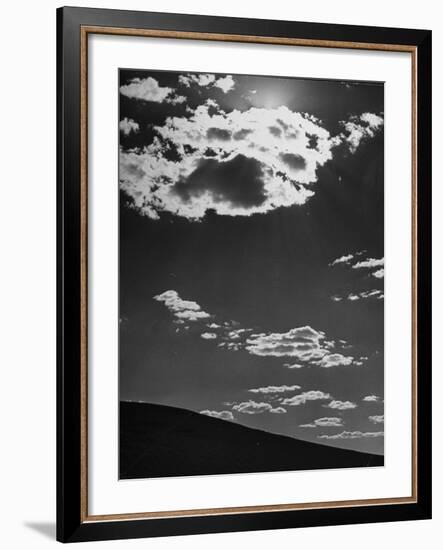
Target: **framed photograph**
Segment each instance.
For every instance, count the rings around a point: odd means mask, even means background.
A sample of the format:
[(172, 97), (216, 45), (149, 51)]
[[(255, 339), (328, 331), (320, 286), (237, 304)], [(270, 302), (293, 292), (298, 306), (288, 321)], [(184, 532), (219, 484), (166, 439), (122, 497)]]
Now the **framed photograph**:
[(431, 518), (431, 31), (77, 8), (58, 9), (58, 466), (57, 539), (66, 542)]

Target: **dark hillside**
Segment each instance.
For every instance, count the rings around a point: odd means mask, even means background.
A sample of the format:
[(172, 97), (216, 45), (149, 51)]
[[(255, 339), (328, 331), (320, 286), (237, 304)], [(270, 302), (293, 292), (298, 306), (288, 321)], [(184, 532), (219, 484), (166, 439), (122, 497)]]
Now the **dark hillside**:
[(372, 455), (308, 442), (249, 428), (230, 422), (213, 418), (190, 411), (173, 407), (143, 403), (120, 402), (120, 479), (258, 472), (375, 466), (382, 466), (384, 462), (383, 456)]

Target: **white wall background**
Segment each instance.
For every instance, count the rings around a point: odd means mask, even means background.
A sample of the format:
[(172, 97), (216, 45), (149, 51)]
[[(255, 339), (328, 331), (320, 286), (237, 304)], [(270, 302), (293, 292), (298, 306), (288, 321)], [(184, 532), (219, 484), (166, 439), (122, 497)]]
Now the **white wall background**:
[[(40, 550), (55, 545), (55, 206), (55, 8), (64, 4), (51, 0), (40, 2), (22, 0), (2, 5), (0, 115), (1, 160), (0, 229), (2, 263), (0, 270), (1, 345), (0, 350), (1, 379), (0, 410), (1, 433), (0, 472), (0, 542), (9, 550), (22, 548)], [(304, 3), (275, 0), (269, 4), (255, 0), (224, 0), (217, 4), (202, 0), (164, 0), (160, 3), (137, 0), (114, 0), (87, 2), (75, 0), (74, 4), (84, 6), (192, 13), (384, 26), (430, 28), (434, 31), (434, 97), (438, 98), (443, 91), (443, 77), (439, 60), (443, 55), (443, 23), (439, 3), (431, 0), (392, 2), (376, 0), (364, 5), (353, 0), (319, 0)], [(131, 541), (94, 543), (98, 548), (125, 548), (190, 549), (255, 547), (259, 549), (273, 546), (318, 548), (324, 546), (331, 550), (357, 547), (361, 550), (401, 546), (402, 550), (415, 549), (423, 544), (435, 549), (441, 536), (443, 506), (439, 488), (443, 488), (441, 464), (443, 453), (439, 424), (442, 418), (442, 400), (435, 394), (434, 417), (434, 517), (432, 521), (228, 534)], [(443, 263), (440, 255), (443, 220), (436, 207), (443, 202), (441, 165), (437, 163), (443, 143), (437, 124), (442, 118), (442, 104), (438, 100), (434, 104), (434, 226), (434, 281), (443, 279)], [(442, 285), (435, 285), (434, 304), (434, 341), (439, 341), (443, 326), (438, 312), (443, 305)], [(437, 360), (434, 371), (434, 389), (442, 386), (443, 374)]]

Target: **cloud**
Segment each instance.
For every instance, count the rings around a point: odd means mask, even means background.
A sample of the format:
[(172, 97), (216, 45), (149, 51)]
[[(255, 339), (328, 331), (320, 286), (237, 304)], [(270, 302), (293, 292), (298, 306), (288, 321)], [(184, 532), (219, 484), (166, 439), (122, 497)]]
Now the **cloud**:
[(195, 321), (200, 319), (204, 319), (210, 317), (210, 315), (203, 311), (199, 311), (186, 310), (175, 313), (176, 317), (180, 319), (192, 321)]
[(247, 401), (239, 403), (233, 406), (233, 410), (245, 414), (260, 414), (266, 412), (277, 414), (280, 414), (288, 412), (282, 407), (274, 407), (268, 403), (262, 402), (256, 402), (252, 400)]
[(376, 129), (380, 128), (383, 124), (384, 122), (382, 116), (367, 112), (366, 112), (361, 115), (360, 114), (360, 119), (362, 122), (366, 122), (371, 129)]
[(336, 434), (329, 435), (325, 435), (325, 434), (317, 436), (318, 438), (327, 439), (355, 439), (368, 438), (383, 437), (385, 432), (372, 432), (350, 431), (343, 431), (343, 432)]
[(283, 385), (281, 386), (269, 386), (249, 389), (248, 391), (254, 393), (268, 394), (283, 393), (297, 390), (301, 388), (299, 385), (293, 385), (289, 386), (287, 385)]
[(120, 121), (119, 126), (120, 130), (124, 133), (122, 134), (128, 135), (132, 132), (136, 133), (137, 132), (139, 131), (139, 124), (133, 120), (126, 117), (124, 119)]
[(218, 344), (218, 347), (223, 348), (225, 348), (231, 351), (238, 351), (242, 349), (242, 347), (240, 343), (228, 342), (222, 342)]
[(292, 369), (296, 368), (300, 368), (306, 364), (323, 368), (327, 368), (341, 366), (347, 366), (355, 364), (353, 356), (345, 356), (339, 353), (330, 353), (335, 346), (335, 342), (326, 339), (325, 333), (316, 330), (309, 326), (305, 326), (292, 329), (285, 333), (264, 333), (252, 334), (247, 338), (245, 348), (250, 354), (265, 357), (295, 357), (299, 362), (293, 364), (285, 362), (284, 366)]
[[(362, 251), (355, 254), (349, 254), (338, 258), (329, 264), (329, 266), (334, 266), (339, 264), (343, 264), (350, 267), (353, 269), (367, 269), (373, 277), (380, 279), (384, 277), (384, 258), (372, 258), (372, 257), (357, 261), (357, 257), (362, 255), (366, 251)], [(346, 296), (334, 295), (330, 298), (337, 303), (343, 300), (356, 301), (369, 298), (376, 299), (384, 299), (384, 295), (383, 291), (376, 289), (367, 290), (356, 293), (350, 293)]]
[(179, 75), (179, 82), (189, 88), (193, 82), (194, 83), (199, 86), (205, 87), (213, 84), (215, 80), (215, 74), (190, 74), (186, 75)]
[(232, 412), (230, 411), (224, 410), (220, 411), (210, 410), (201, 410), (200, 413), (208, 416), (225, 420), (234, 420), (234, 416)]
[(319, 359), (326, 355), (327, 351), (321, 347), (321, 342), (325, 337), (324, 333), (316, 330), (309, 326), (305, 326), (291, 329), (285, 333), (266, 333), (252, 334), (247, 340), (246, 348), (251, 354), (261, 356), (271, 356), (280, 357), (289, 356), (296, 357), (302, 360)]
[[(363, 138), (373, 137), (382, 126), (383, 120), (379, 115), (368, 113), (352, 117), (348, 122), (342, 121), (345, 131), (333, 137), (319, 119), (307, 113), (294, 112), (284, 106), (272, 109), (252, 107), (245, 111), (234, 110), (225, 113), (214, 100), (208, 99), (194, 110), (187, 105), (188, 116), (167, 118), (163, 125), (154, 127), (156, 136), (151, 144), (140, 150), (120, 151), (120, 186), (132, 199), (134, 208), (141, 214), (157, 220), (163, 211), (195, 221), (202, 219), (209, 210), (221, 215), (232, 216), (247, 216), (266, 213), (277, 208), (305, 204), (314, 194), (318, 168), (333, 158), (333, 152), (338, 145), (347, 143), (353, 151)], [(123, 95), (147, 101), (181, 103), (187, 99), (183, 96), (177, 96), (173, 88), (161, 87), (153, 77), (144, 79), (136, 78), (119, 89)], [(235, 81), (231, 75), (218, 78), (212, 73), (179, 75), (179, 84), (186, 87), (220, 88), (225, 94), (234, 87)], [(229, 181), (229, 175), (242, 172), (243, 176), (242, 186)], [(172, 148), (175, 158), (171, 159), (168, 153)]]
[[(283, 364), (289, 369), (297, 369), (307, 366), (312, 366), (322, 368), (329, 368), (343, 366), (361, 366), (368, 357), (355, 357), (337, 352), (335, 348), (343, 349), (350, 347), (344, 345), (342, 341), (328, 340), (323, 332), (316, 330), (309, 326), (299, 327), (291, 329), (285, 333), (254, 333), (252, 328), (239, 327), (238, 322), (232, 320), (225, 322), (207, 322), (205, 326), (216, 330), (203, 330), (200, 336), (206, 340), (219, 340), (217, 346), (228, 351), (239, 351), (244, 350), (252, 355), (264, 357), (294, 357), (298, 362)], [(176, 318), (175, 323), (185, 324), (187, 322), (209, 319), (214, 316), (203, 310), (196, 301), (182, 299), (175, 290), (168, 290), (153, 297), (156, 301), (164, 303), (167, 308)], [(248, 390), (253, 393), (276, 393), (301, 389), (298, 385), (267, 386)]]
[(297, 395), (292, 397), (283, 399), (282, 402), (283, 405), (293, 406), (297, 406), (302, 405), (309, 401), (326, 400), (331, 398), (331, 395), (322, 391), (318, 390), (310, 390)]
[(335, 354), (326, 355), (317, 363), (319, 367), (328, 368), (338, 366), (348, 366), (353, 364), (353, 356), (344, 356), (339, 353), (333, 353)]
[[(192, 220), (201, 220), (208, 210), (227, 216), (247, 216), (266, 213), (277, 208), (304, 204), (314, 193), (313, 185), (317, 180), (317, 169), (332, 158), (333, 142), (328, 131), (305, 114), (290, 111), (286, 106), (273, 109), (252, 108), (242, 112), (235, 110), (228, 113), (204, 103), (187, 117), (169, 117), (162, 126), (155, 127), (156, 136), (151, 144), (140, 151), (120, 151), (120, 186), (132, 199), (134, 208), (141, 214), (157, 220), (163, 211)], [(266, 130), (272, 126), (282, 130), (278, 138)], [(179, 160), (170, 160), (168, 153), (172, 146)], [(312, 149), (310, 142), (312, 136), (316, 136), (317, 146)], [(210, 114), (210, 109), (215, 109), (216, 113)]]
[(354, 254), (348, 254), (340, 257), (331, 262), (328, 266), (333, 266), (341, 264), (347, 265), (352, 267), (352, 269), (363, 269), (374, 270), (378, 268), (382, 268), (377, 271), (371, 273), (374, 277), (381, 278), (384, 276), (384, 258), (368, 258), (360, 261), (356, 261), (357, 257), (362, 255), (366, 251), (361, 251)]
[(372, 289), (374, 290), (363, 291), (358, 295), (362, 298), (372, 298), (383, 299), (384, 296), (382, 291), (377, 289)]
[(375, 424), (379, 424), (384, 423), (384, 415), (374, 415), (368, 417), (371, 422)]
[(302, 365), (298, 363), (284, 363), (284, 365), (283, 366), (289, 369), (298, 369), (303, 368), (303, 365)]
[(279, 407), (271, 408), (269, 412), (273, 414), (283, 414), (287, 412), (286, 409), (280, 406)]
[(201, 338), (209, 340), (211, 339), (215, 339), (217, 338), (217, 334), (213, 333), (206, 332), (201, 334)]
[(201, 309), (200, 305), (193, 301), (183, 300), (175, 290), (167, 290), (161, 294), (154, 296), (155, 300), (163, 303), (174, 316), (181, 320), (196, 321), (202, 319), (210, 318), (210, 315)]
[(368, 395), (364, 397), (363, 397), (362, 401), (367, 402), (375, 402), (380, 401), (381, 398), (379, 396), (373, 395)]
[(377, 259), (373, 258), (368, 258), (368, 259), (358, 262), (352, 266), (353, 269), (357, 269), (366, 268), (370, 269), (378, 267), (384, 266), (384, 258)]
[(325, 407), (333, 409), (341, 410), (345, 410), (352, 409), (356, 408), (358, 406), (356, 404), (350, 401), (346, 401), (334, 400), (327, 405), (325, 405)]
[(298, 427), (308, 428), (325, 427), (343, 427), (343, 419), (338, 417), (323, 417), (313, 421), (313, 423), (303, 424)]
[(208, 88), (215, 87), (220, 89), (226, 94), (235, 87), (235, 83), (234, 79), (231, 74), (224, 77), (216, 78), (215, 74), (205, 73), (195, 74), (179, 75), (179, 83), (187, 87), (191, 87), (193, 84), (197, 86), (202, 87)]
[(144, 79), (136, 78), (131, 80), (129, 84), (124, 85), (120, 87), (120, 93), (128, 97), (152, 102), (162, 103), (168, 96), (174, 92), (174, 89), (169, 87), (161, 87), (156, 79), (152, 77), (148, 77)]
[(357, 301), (361, 299), (384, 299), (384, 295), (383, 291), (376, 289), (368, 290), (357, 293), (350, 293), (346, 296), (335, 295), (330, 298), (336, 302), (343, 301), (341, 300)]
[(362, 261), (358, 262), (351, 267), (354, 269), (367, 269), (371, 271), (371, 275), (376, 278), (384, 278), (384, 258), (378, 258), (380, 259), (373, 258), (369, 258)]
[(217, 79), (214, 83), (214, 86), (221, 89), (225, 94), (227, 93), (235, 87), (235, 82), (232, 76), (228, 75), (225, 77)]
[(337, 142), (347, 144), (351, 153), (355, 153), (362, 141), (372, 138), (383, 128), (384, 121), (382, 116), (367, 112), (360, 115), (350, 117), (349, 121), (341, 121), (341, 124), (344, 130), (337, 138)]
[(353, 254), (347, 254), (349, 255), (344, 255), (338, 258), (337, 258), (330, 263), (329, 266), (334, 266), (340, 264), (347, 264), (354, 258)]

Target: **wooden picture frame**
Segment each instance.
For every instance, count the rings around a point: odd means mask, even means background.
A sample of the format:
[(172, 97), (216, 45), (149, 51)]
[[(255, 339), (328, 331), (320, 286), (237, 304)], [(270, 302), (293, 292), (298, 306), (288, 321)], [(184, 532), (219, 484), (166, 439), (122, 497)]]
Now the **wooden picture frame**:
[[(57, 540), (66, 542), (254, 530), (422, 519), (431, 518), (431, 31), (310, 23), (82, 8), (59, 8), (57, 12), (57, 108), (58, 252), (57, 450)], [(271, 505), (142, 513), (125, 513), (110, 515), (91, 515), (88, 511), (88, 251), (87, 245), (88, 227), (88, 110), (87, 38), (92, 34), (169, 38), (177, 40), (191, 40), (332, 48), (410, 53), (413, 79), (412, 84), (412, 300), (412, 492), (411, 496), (361, 500)]]

